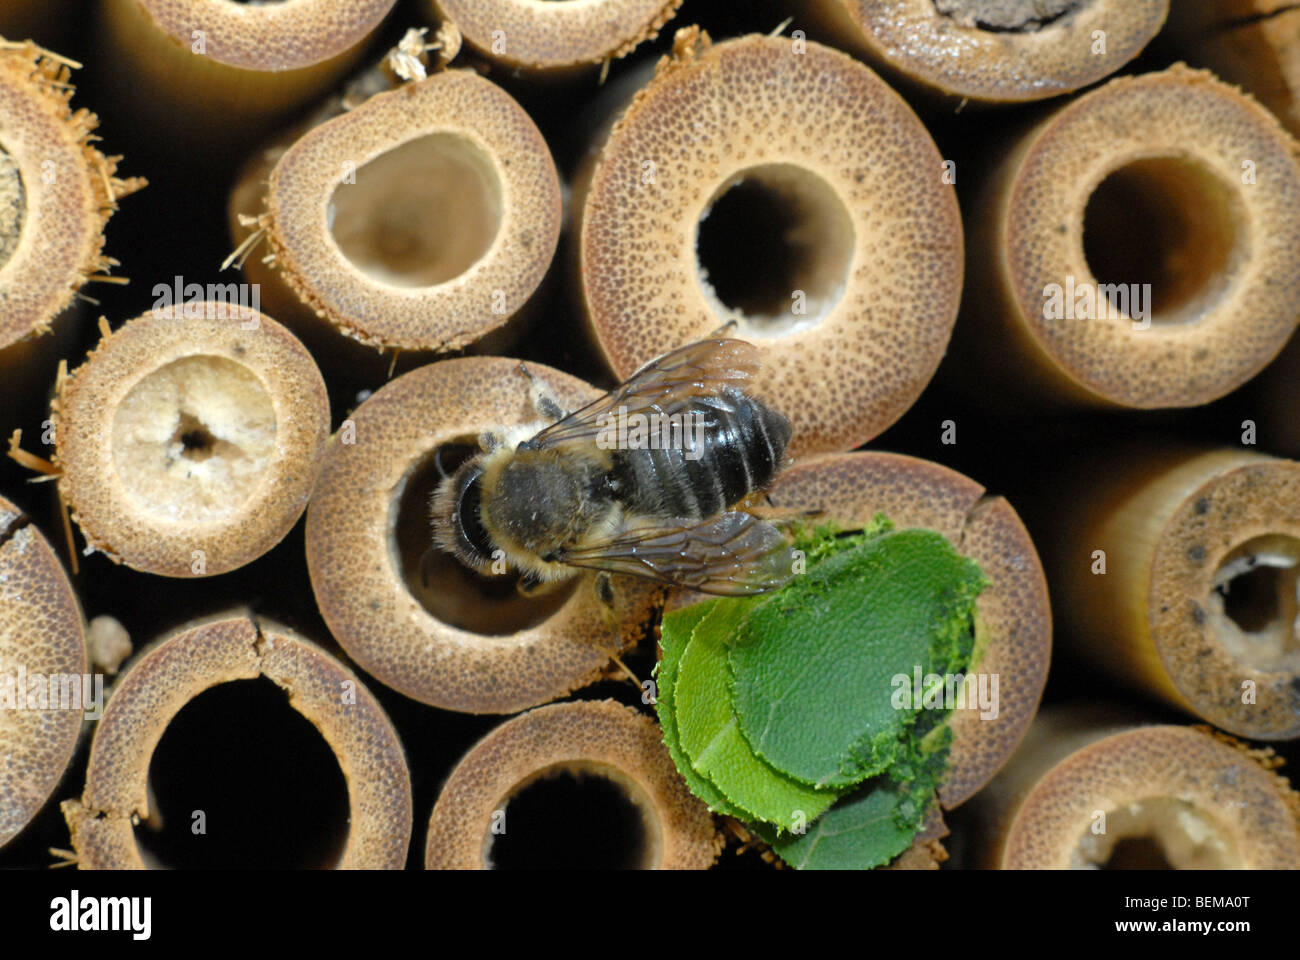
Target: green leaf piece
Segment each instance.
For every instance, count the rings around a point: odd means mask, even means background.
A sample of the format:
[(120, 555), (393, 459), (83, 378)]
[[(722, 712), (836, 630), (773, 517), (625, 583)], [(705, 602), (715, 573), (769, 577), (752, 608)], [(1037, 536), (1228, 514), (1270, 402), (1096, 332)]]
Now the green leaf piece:
[[(850, 548), (827, 556), (784, 589), (743, 610), (749, 615), (735, 618), (728, 660), (735, 687), (725, 696), (728, 713), (733, 709), (743, 736), (757, 756), (791, 778), (816, 787), (846, 787), (884, 772), (906, 752), (908, 729), (916, 720), (916, 710), (895, 707), (893, 678), (901, 674), (911, 678), (918, 664), (924, 673), (947, 670), (969, 658), (974, 601), (985, 581), (977, 565), (957, 553), (941, 533), (911, 529), (862, 538)], [(719, 604), (699, 625), (682, 661), (682, 683), (687, 679), (686, 662), (702, 632), (724, 608)], [(716, 678), (709, 694), (721, 700), (728, 683)], [(730, 796), (730, 792), (711, 771), (710, 776)], [(697, 769), (715, 766), (696, 759)], [(715, 644), (705, 647), (710, 653), (723, 648)]]
[(665, 615), (662, 622), (660, 639), (663, 655), (656, 668), (657, 691), (655, 704), (665, 745), (673, 761), (691, 791), (706, 804), (711, 811), (745, 820), (753, 819), (753, 815), (731, 804), (709, 780), (694, 769), (682, 749), (677, 726), (675, 692), (680, 658), (689, 641), (696, 626), (718, 601), (710, 600)]
[(840, 791), (815, 789), (791, 779), (758, 758), (740, 732), (732, 709), (731, 680), (727, 655), (727, 641), (735, 633), (737, 625), (753, 605), (751, 599), (719, 599), (696, 626), (678, 664), (675, 688), (676, 722), (681, 745), (696, 771), (706, 777), (730, 802), (750, 812), (753, 818), (776, 824), (788, 830), (814, 820), (838, 798)]

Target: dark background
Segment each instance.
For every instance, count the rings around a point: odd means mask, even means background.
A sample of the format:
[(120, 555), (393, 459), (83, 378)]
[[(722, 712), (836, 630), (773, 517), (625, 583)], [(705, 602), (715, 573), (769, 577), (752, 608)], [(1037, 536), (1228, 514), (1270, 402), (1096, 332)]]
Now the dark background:
[[(179, 714), (155, 755), (153, 781), (167, 827), (155, 837), (136, 829), (165, 863), (177, 866), (320, 866), (341, 850), (348, 809), (342, 776), (327, 746), (268, 680), (224, 685), (203, 695)], [(1025, 509), (1062, 476), (1063, 464), (1100, 456), (1120, 440), (1169, 437), (1236, 446), (1243, 418), (1259, 421), (1259, 450), (1270, 453), (1270, 432), (1250, 385), (1209, 406), (1174, 412), (1097, 414), (1022, 407), (1010, 413), (961, 388), (953, 374), (964, 359), (951, 353), (917, 404), (868, 447), (932, 459), (966, 474), (1022, 509), (1036, 542), (1053, 535)], [(93, 17), (80, 15), (57, 36), (35, 38), (85, 64), (72, 105), (98, 113), (104, 154), (125, 154), (118, 176), (147, 176), (148, 188), (123, 200), (107, 229), (106, 253), (119, 259), (130, 286), (90, 285), (84, 292), (102, 302), (62, 321), (76, 328), (79, 344), (66, 356), (72, 368), (98, 339), (94, 321), (102, 313), (114, 328), (153, 306), (152, 285), (182, 274), (187, 282), (228, 282), (237, 278), (217, 269), (232, 247), (226, 225), (226, 203), (240, 158), (207, 151), (177, 151), (161, 136), (122, 138), (124, 105), (101, 93)], [(301, 520), (279, 546), (242, 570), (198, 580), (170, 580), (116, 566), (98, 554), (84, 559), (74, 582), (87, 618), (109, 613), (124, 623), (138, 649), (171, 625), (241, 604), (296, 629), (346, 661), (315, 608), (305, 560)], [(413, 783), (415, 816), (408, 869), (422, 867), (425, 826), (441, 783), (465, 750), (503, 718), (452, 713), (421, 705), (379, 684), (352, 665), (386, 709), (406, 746)], [(570, 237), (564, 237), (534, 326), (511, 354), (555, 366), (608, 388), (614, 384), (583, 339), (573, 291), (562, 275)], [(564, 179), (591, 144), (590, 103), (601, 93), (595, 73), (570, 84), (534, 86), (499, 71), (488, 74), (514, 92), (547, 137)], [(567, 829), (540, 833), (564, 837), (569, 855), (589, 837), (591, 863), (617, 863), (636, 829), (618, 803), (595, 786), (560, 785), (547, 795), (525, 796), (511, 806), (512, 821), (532, 802), (539, 816), (560, 817), (570, 799), (582, 804), (583, 815), (563, 816)], [(1062, 101), (992, 111), (954, 110), (912, 100), (945, 156), (961, 171), (976, 169), (1025, 122)], [(774, 0), (688, 0), (660, 38), (611, 66), (610, 82), (668, 50), (674, 28), (698, 22), (717, 40), (743, 33), (772, 31), (798, 5)], [(84, 741), (53, 801), (0, 855), (0, 867), (43, 867), (53, 862), (47, 847), (68, 847), (68, 834), (56, 801), (79, 795), (89, 742)], [(1056, 654), (1044, 701), (1119, 699), (1146, 719), (1189, 722)], [(65, 553), (51, 485), (29, 485), (27, 471), (0, 458), (0, 491), (32, 515), (61, 556)], [(39, 398), (10, 396), (0, 382), (0, 438), (21, 426), (26, 450), (49, 456), (39, 440), (46, 410)], [(408, 25), (424, 25), (422, 4), (403, 0), (371, 43), (370, 62), (396, 43)], [(1158, 70), (1179, 59), (1159, 38), (1122, 73)], [(640, 690), (612, 681), (581, 690), (580, 698), (612, 697), (639, 706)], [(334, 427), (356, 406), (355, 388), (330, 383)], [(640, 677), (649, 676), (654, 648), (646, 642), (626, 662)], [(208, 836), (191, 838), (187, 812), (198, 807), (208, 814)], [(719, 862), (723, 868), (763, 866), (753, 853), (738, 858), (727, 852)], [(523, 863), (547, 863), (559, 853), (540, 849), (515, 852)], [(956, 445), (940, 444), (941, 422), (951, 418), (959, 425)], [(1294, 771), (1300, 752), (1294, 743), (1279, 747)], [(959, 175), (958, 195), (964, 199), (972, 179)], [(958, 835), (963, 821), (959, 810), (947, 818)], [(52, 385), (53, 365), (42, 376)]]

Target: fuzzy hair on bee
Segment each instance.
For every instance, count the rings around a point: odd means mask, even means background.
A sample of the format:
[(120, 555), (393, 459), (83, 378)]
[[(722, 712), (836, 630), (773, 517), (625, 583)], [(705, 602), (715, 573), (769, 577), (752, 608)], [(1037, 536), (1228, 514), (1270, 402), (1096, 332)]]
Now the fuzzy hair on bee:
[[(734, 507), (767, 484), (782, 465), (791, 430), (787, 419), (742, 389), (757, 368), (757, 349), (742, 340), (717, 339), (684, 346), (650, 363), (604, 397), (541, 428), (522, 428), (480, 441), (483, 448), (442, 480), (431, 501), (434, 544), (480, 572), (499, 572), (502, 561), (532, 585), (568, 579), (585, 569), (636, 575), (725, 596), (772, 590), (789, 580), (790, 560), (784, 537), (774, 526)], [(675, 424), (693, 423), (697, 430), (656, 433), (643, 425), (667, 417)], [(553, 401), (545, 400), (538, 407), (559, 411)]]

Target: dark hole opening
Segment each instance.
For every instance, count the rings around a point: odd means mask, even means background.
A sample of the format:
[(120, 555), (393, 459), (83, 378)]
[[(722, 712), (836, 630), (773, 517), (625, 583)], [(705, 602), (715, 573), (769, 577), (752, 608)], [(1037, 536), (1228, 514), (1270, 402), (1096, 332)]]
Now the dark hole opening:
[(216, 452), (217, 440), (200, 420), (188, 413), (182, 413), (178, 426), (173, 436), (173, 440), (182, 443), (182, 456), (192, 460), (205, 460)]
[(793, 290), (797, 287), (796, 272), (814, 255), (811, 246), (789, 242), (789, 234), (800, 222), (797, 210), (779, 194), (756, 180), (745, 180), (738, 183), (716, 200), (709, 215), (700, 222), (697, 241), (697, 258), (720, 301), (726, 306), (752, 316), (788, 310)]
[(449, 625), (484, 635), (507, 635), (533, 627), (551, 617), (566, 603), (578, 583), (578, 578), (545, 588), (527, 597), (518, 592), (519, 575), (512, 570), (499, 575), (483, 574), (461, 563), (455, 556), (436, 547), (432, 538), (431, 501), (444, 473), (451, 474), (463, 462), (480, 451), (476, 440), (468, 438), (441, 445), (421, 462), (409, 477), (399, 501), (394, 533), (404, 581), (412, 594), (432, 616)]
[(1148, 836), (1122, 837), (1115, 844), (1107, 861), (1099, 866), (1102, 870), (1144, 870), (1158, 869), (1169, 870), (1173, 868), (1166, 858), (1163, 848), (1154, 838)]
[(346, 783), (334, 753), (312, 723), (290, 706), (285, 692), (266, 678), (227, 682), (205, 691), (184, 706), (168, 725), (150, 761), (149, 780), (153, 795), (150, 820), (135, 825), (135, 835), (143, 854), (165, 868), (202, 869), (250, 868), (269, 869), (333, 868), (346, 845), (350, 812)]
[[(1104, 294), (1117, 312), (1128, 298), (1127, 313), (1136, 319), (1134, 297), (1140, 295), (1152, 323), (1173, 323), (1194, 320), (1211, 308), (1226, 288), (1236, 240), (1235, 198), (1217, 176), (1181, 158), (1157, 157), (1133, 162), (1109, 174), (1090, 195), (1084, 214), (1083, 246), (1087, 262), (1098, 283), (1110, 285)], [(1142, 285), (1150, 284), (1149, 295)]]
[(1261, 565), (1236, 576), (1217, 589), (1223, 597), (1225, 614), (1236, 623), (1241, 630), (1252, 633), (1262, 631), (1274, 624), (1281, 614), (1279, 600), (1283, 577), (1286, 570), (1273, 566)]
[(505, 806), (503, 831), (494, 836), (489, 855), (494, 869), (636, 869), (645, 866), (647, 838), (642, 814), (619, 785), (600, 775), (564, 771), (539, 779), (520, 790)]

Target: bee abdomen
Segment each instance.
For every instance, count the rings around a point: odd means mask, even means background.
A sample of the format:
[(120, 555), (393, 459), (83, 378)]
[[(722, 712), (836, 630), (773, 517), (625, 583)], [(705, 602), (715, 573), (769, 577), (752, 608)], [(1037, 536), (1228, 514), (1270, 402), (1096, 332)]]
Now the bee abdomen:
[(619, 450), (614, 458), (614, 474), (619, 483), (620, 497), (632, 513), (702, 519), (716, 515), (769, 482), (779, 466), (790, 436), (789, 423), (781, 414), (730, 387), (717, 398), (701, 397), (688, 412), (684, 429), (670, 435), (650, 436), (647, 448)]

